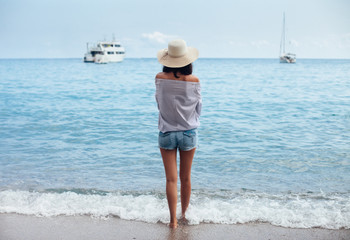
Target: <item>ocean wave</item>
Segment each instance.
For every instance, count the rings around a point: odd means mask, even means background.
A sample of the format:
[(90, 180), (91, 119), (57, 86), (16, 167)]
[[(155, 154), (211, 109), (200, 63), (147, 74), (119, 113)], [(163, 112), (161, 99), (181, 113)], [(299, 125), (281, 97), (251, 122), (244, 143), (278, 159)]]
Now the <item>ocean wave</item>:
[[(350, 194), (300, 193), (270, 194), (251, 191), (232, 192), (226, 191), (209, 192), (202, 190), (195, 190), (192, 195), (190, 205), (186, 216), (191, 224), (209, 223), (226, 224), (232, 224), (256, 222), (266, 222), (273, 225), (294, 228), (307, 228), (350, 229)], [(156, 192), (110, 192), (95, 190), (86, 190), (76, 189), (70, 190), (52, 189), (40, 192), (36, 191), (5, 190), (0, 191), (0, 213), (13, 213), (49, 217), (61, 215), (73, 216), (78, 215), (86, 215), (103, 218), (116, 217), (128, 220), (135, 220), (153, 223), (161, 222), (167, 224), (169, 216), (167, 201), (164, 193)], [(178, 204), (178, 213), (181, 208)]]

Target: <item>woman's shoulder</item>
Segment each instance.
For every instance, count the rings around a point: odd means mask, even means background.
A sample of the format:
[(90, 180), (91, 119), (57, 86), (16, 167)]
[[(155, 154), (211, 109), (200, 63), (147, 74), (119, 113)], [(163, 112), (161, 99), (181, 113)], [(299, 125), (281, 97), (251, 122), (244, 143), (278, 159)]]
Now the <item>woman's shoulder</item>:
[(180, 75), (179, 78), (175, 78), (172, 73), (159, 72), (156, 76), (155, 78), (158, 79), (164, 79), (171, 80), (182, 81), (195, 82), (199, 82), (199, 80), (197, 76), (190, 74), (192, 75)]
[(164, 72), (159, 72), (156, 76), (156, 78), (161, 79), (167, 78), (166, 77)]
[(160, 72), (156, 75), (156, 77), (154, 78), (158, 79), (173, 80), (182, 80), (180, 79), (175, 78), (172, 73)]
[(194, 75), (186, 75), (184, 79), (184, 81), (193, 82), (200, 82), (198, 77)]

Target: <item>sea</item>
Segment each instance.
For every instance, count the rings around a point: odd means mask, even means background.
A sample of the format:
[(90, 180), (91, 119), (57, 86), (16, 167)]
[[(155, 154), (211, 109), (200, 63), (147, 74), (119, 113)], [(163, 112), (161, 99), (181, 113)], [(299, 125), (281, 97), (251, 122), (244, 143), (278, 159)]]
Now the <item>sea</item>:
[[(266, 223), (282, 227), (299, 228), (350, 229), (350, 60), (332, 59), (298, 59), (296, 64), (280, 64), (277, 59), (209, 59), (201, 58), (194, 63), (194, 73), (201, 81), (203, 106), (199, 130), (199, 143), (192, 166), (192, 194), (187, 216), (190, 224), (212, 223), (221, 224)], [(11, 213), (45, 217), (85, 215), (105, 219), (116, 218), (153, 223), (169, 223), (169, 214), (165, 191), (165, 174), (158, 146), (158, 111), (155, 99), (155, 75), (163, 69), (156, 59), (126, 59), (120, 63), (98, 64), (86, 63), (78, 59), (0, 59), (0, 214)], [(178, 215), (181, 208), (178, 200)]]

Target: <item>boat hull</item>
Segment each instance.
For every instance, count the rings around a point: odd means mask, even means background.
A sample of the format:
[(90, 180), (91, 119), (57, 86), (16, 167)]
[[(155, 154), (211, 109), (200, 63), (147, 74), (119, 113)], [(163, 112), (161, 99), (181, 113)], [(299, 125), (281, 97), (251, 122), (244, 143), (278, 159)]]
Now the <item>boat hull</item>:
[(280, 63), (296, 63), (296, 59), (289, 59), (281, 57), (280, 58)]
[(94, 58), (91, 54), (87, 53), (88, 54), (85, 54), (84, 58), (84, 62), (89, 63), (94, 63), (95, 61), (95, 56)]
[(84, 62), (89, 63), (96, 63), (96, 62), (100, 63), (101, 61), (106, 62), (122, 62), (124, 59), (124, 54), (117, 54), (113, 56), (105, 55), (99, 55), (99, 54), (94, 56), (94, 57), (90, 54), (85, 54), (84, 58)]
[(280, 63), (296, 63), (296, 55), (291, 53), (286, 53), (281, 56), (280, 57)]

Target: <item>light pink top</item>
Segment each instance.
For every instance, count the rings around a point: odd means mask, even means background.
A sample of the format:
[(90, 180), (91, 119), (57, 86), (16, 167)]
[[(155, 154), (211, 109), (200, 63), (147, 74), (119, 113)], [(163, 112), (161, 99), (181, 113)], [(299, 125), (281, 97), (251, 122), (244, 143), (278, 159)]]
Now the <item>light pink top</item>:
[(156, 92), (155, 96), (158, 104), (159, 114), (159, 118), (158, 127), (161, 132), (178, 131), (190, 130), (196, 128), (200, 125), (199, 118), (201, 113), (202, 103), (200, 88), (200, 83), (198, 82), (181, 81), (177, 80), (161, 79), (155, 78), (156, 88)]

